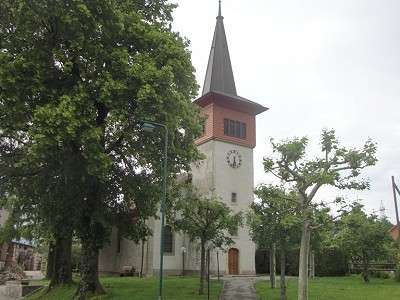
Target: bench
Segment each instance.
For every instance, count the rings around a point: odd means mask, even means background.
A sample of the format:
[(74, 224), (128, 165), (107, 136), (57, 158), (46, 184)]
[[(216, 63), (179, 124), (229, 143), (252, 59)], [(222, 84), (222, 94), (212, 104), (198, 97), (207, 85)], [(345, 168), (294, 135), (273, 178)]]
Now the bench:
[(120, 277), (131, 276), (140, 276), (140, 272), (135, 272), (135, 268), (132, 266), (123, 266), (122, 270), (119, 273)]

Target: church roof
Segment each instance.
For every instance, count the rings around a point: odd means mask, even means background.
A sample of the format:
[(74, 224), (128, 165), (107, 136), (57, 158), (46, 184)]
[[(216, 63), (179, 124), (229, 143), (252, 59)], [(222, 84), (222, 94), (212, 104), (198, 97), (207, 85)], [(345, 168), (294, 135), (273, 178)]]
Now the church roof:
[(226, 36), (223, 22), (223, 18), (221, 14), (221, 1), (219, 1), (219, 8), (215, 30), (211, 48), (202, 95), (212, 91), (215, 92), (223, 92), (235, 96), (237, 95), (233, 73), (230, 59)]
[(214, 103), (220, 106), (239, 111), (247, 113), (253, 115), (257, 115), (267, 110), (267, 108), (257, 103), (242, 97), (235, 95), (235, 96), (222, 92), (208, 92), (207, 94), (202, 96), (194, 101), (198, 105), (203, 108), (213, 103)]

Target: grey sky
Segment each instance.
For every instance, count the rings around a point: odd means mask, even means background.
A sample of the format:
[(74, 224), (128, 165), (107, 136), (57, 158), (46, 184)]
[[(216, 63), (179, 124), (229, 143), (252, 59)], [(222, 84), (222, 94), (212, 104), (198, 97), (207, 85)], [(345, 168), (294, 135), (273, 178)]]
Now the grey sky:
[[(310, 140), (310, 153), (317, 155), (319, 135), (324, 128), (335, 129), (342, 145), (360, 147), (370, 136), (378, 145), (378, 164), (362, 172), (362, 177), (371, 179), (371, 190), (362, 192), (334, 191), (330, 189), (323, 190), (318, 197), (329, 200), (338, 194), (345, 195), (351, 200), (362, 198), (368, 212), (377, 211), (382, 200), (386, 210), (385, 214), (394, 222), (395, 216), (391, 183), (392, 174), (400, 186), (400, 1), (396, 0), (287, 0), (222, 0), (222, 12), (238, 95), (259, 103), (271, 109), (257, 117), (257, 146), (254, 153), (255, 183), (267, 182), (272, 179), (262, 171), (262, 157), (271, 153), (269, 138), (281, 139), (307, 135)], [(174, 29), (191, 41), (192, 61), (196, 69), (197, 81), (202, 88), (218, 9), (218, 0), (170, 0), (180, 5), (174, 12)]]

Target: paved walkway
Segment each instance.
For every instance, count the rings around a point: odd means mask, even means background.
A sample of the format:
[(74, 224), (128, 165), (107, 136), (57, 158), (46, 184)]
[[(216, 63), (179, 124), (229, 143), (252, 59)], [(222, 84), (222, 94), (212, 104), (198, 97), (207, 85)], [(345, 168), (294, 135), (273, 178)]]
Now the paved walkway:
[(228, 276), (230, 277), (222, 277), (222, 280), (224, 280), (223, 291), (220, 297), (220, 300), (233, 300), (237, 299), (244, 300), (257, 300), (259, 299), (255, 291), (253, 286), (255, 282), (265, 280), (269, 280), (269, 277), (245, 276), (232, 276), (234, 277)]

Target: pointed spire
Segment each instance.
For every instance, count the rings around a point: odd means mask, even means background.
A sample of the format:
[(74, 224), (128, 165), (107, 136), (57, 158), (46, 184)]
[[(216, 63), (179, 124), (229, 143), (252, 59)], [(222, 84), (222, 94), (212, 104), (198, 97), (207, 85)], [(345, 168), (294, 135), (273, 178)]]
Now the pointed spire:
[(219, 0), (219, 7), (216, 25), (213, 39), (208, 63), (202, 95), (212, 91), (216, 91), (223, 92), (227, 94), (235, 96), (237, 95), (229, 53), (223, 22), (223, 18), (221, 14), (221, 1)]

